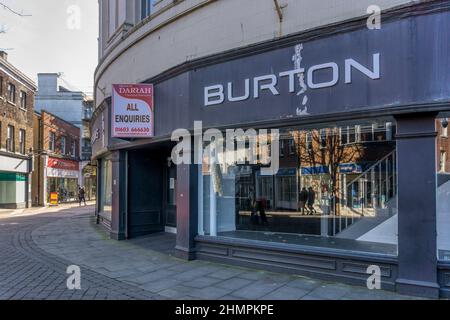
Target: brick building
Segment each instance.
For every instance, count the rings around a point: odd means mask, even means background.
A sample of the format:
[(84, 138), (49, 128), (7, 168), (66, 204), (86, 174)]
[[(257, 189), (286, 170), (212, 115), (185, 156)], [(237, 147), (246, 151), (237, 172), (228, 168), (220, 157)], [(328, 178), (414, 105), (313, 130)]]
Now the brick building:
[[(436, 125), (438, 129), (437, 150), (437, 170), (442, 174), (450, 174), (450, 140), (448, 134), (448, 120), (442, 121), (438, 120)], [(441, 124), (447, 122), (445, 126)]]
[(35, 169), (33, 173), (33, 186), (32, 190), (33, 204), (37, 206), (44, 206), (48, 204), (51, 192), (57, 192), (58, 196), (59, 202), (67, 202), (76, 201), (77, 197), (77, 190), (80, 183), (80, 128), (44, 110), (41, 113), (35, 112), (33, 121), (34, 123), (34, 148), (36, 153), (35, 164)]
[(0, 52), (0, 208), (22, 208), (30, 205), (30, 181), (32, 168), (33, 126), (33, 116), (34, 96), (36, 89), (34, 82), (25, 75), (10, 63), (9, 64), (6, 52)]

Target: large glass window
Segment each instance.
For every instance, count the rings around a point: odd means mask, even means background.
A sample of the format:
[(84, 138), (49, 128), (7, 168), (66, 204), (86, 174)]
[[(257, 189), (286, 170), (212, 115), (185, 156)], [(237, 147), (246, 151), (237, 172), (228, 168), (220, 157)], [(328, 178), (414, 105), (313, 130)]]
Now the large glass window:
[(50, 177), (49, 177), (47, 181), (47, 202), (50, 202), (50, 196), (52, 192), (58, 192), (58, 203), (66, 203), (73, 202), (77, 201), (78, 187), (78, 179), (74, 178)]
[(449, 157), (450, 147), (450, 140), (447, 135), (448, 125), (448, 118), (442, 118), (437, 121), (437, 130), (439, 134), (437, 136), (437, 143), (438, 153), (436, 166), (437, 176), (437, 238), (438, 260), (450, 261), (450, 161)]
[[(268, 138), (272, 142), (264, 147), (269, 148), (274, 145), (272, 152), (260, 150), (260, 154), (270, 154), (274, 164), (274, 157), (279, 156), (279, 168), (271, 175), (267, 175), (268, 164), (263, 162), (259, 156), (257, 162), (233, 163), (223, 163), (221, 159), (229, 158), (220, 154), (219, 141), (214, 144), (206, 144), (203, 162), (202, 206), (203, 215), (199, 233), (204, 235), (265, 241), (283, 244), (294, 244), (397, 255), (397, 196), (396, 141), (391, 139), (394, 121), (389, 118), (355, 123), (332, 124), (313, 127), (296, 127), (279, 129), (279, 147), (274, 135)], [(283, 157), (275, 154), (277, 150), (286, 150)], [(367, 138), (362, 139), (363, 132), (368, 132)], [(246, 154), (238, 149), (237, 154)], [(230, 152), (224, 145), (223, 150)], [(284, 144), (286, 149), (280, 147)]]
[(101, 166), (101, 188), (100, 192), (101, 192), (100, 196), (101, 200), (100, 205), (100, 215), (104, 218), (110, 221), (111, 220), (112, 206), (112, 160), (103, 160)]

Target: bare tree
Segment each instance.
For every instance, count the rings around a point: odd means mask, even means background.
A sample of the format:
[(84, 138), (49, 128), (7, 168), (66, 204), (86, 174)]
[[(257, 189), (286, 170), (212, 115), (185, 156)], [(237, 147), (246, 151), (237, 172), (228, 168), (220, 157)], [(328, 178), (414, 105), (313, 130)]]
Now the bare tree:
[(341, 140), (341, 130), (337, 127), (318, 130), (304, 131), (299, 135), (298, 152), (299, 160), (303, 167), (306, 165), (314, 169), (318, 167), (323, 167), (327, 168), (330, 179), (330, 187), (329, 192), (332, 197), (331, 209), (334, 214), (339, 215), (339, 180), (338, 182), (340, 164), (354, 162), (362, 156), (362, 149), (361, 144), (357, 143), (348, 144)]
[(20, 12), (14, 9), (13, 9), (2, 1), (0, 1), (0, 6), (4, 8), (6, 10), (13, 14), (17, 15), (21, 17), (25, 17), (30, 16), (32, 15), (22, 13), (24, 12), (22, 11), (24, 10), (20, 11)]

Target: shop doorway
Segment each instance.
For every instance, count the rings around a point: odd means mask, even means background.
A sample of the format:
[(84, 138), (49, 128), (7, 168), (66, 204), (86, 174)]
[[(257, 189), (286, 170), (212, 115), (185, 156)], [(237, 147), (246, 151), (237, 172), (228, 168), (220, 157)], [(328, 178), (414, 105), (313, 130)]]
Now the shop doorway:
[(128, 209), (127, 226), (128, 238), (134, 238), (164, 231), (163, 200), (164, 202), (164, 162), (160, 152), (151, 150), (136, 150), (128, 152), (128, 200), (127, 198)]
[(165, 205), (164, 211), (165, 225), (165, 231), (172, 233), (176, 233), (176, 198), (177, 174), (176, 166), (170, 161), (168, 161), (168, 168), (164, 171), (166, 172), (165, 183), (165, 197), (164, 201)]

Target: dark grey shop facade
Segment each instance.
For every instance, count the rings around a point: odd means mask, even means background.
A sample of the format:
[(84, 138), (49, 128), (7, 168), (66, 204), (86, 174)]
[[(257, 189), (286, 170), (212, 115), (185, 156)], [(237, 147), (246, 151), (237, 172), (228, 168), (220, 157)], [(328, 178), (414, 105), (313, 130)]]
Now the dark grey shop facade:
[[(147, 81), (154, 84), (155, 118), (155, 137), (151, 139), (122, 140), (110, 137), (111, 99), (105, 99), (95, 111), (91, 126), (94, 158), (98, 164), (97, 221), (109, 230), (112, 238), (122, 240), (160, 232), (176, 233), (175, 248), (178, 256), (187, 259), (204, 259), (366, 285), (368, 266), (379, 266), (383, 289), (430, 297), (450, 297), (450, 229), (446, 228), (449, 218), (447, 193), (449, 174), (438, 171), (439, 161), (436, 141), (450, 109), (450, 1), (441, 1), (402, 7), (385, 13), (381, 30), (367, 30), (365, 18), (354, 20), (188, 62)], [(195, 121), (202, 121), (203, 130), (214, 128), (224, 132), (228, 129), (279, 129), (279, 170), (271, 177), (263, 176), (261, 164), (207, 165), (208, 157), (203, 155), (203, 164), (174, 164), (170, 156), (176, 142), (171, 141), (172, 131), (179, 129), (194, 130)], [(301, 195), (303, 188), (314, 190), (315, 197), (304, 210)]]

